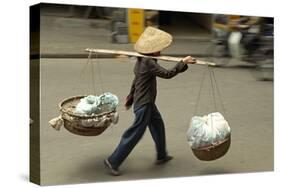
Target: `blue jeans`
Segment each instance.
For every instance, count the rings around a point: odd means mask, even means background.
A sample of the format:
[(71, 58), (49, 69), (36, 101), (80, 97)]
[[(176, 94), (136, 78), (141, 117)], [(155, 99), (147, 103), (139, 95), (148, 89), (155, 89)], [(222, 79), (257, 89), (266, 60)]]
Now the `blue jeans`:
[(157, 156), (157, 160), (162, 159), (167, 156), (166, 147), (165, 132), (164, 123), (160, 114), (155, 104), (153, 103), (149, 103), (139, 107), (134, 106), (135, 119), (131, 127), (128, 128), (124, 133), (119, 144), (113, 153), (109, 156), (108, 160), (114, 168), (118, 168), (121, 164), (127, 157), (145, 133), (146, 127), (148, 126), (151, 134), (156, 146)]

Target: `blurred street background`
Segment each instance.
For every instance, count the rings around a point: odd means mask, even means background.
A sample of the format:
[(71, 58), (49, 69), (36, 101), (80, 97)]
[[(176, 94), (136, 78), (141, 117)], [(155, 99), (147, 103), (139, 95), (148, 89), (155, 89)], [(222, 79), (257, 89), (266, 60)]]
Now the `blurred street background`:
[[(57, 184), (80, 183), (104, 181), (116, 181), (134, 179), (171, 177), (248, 172), (267, 171), (273, 171), (273, 19), (231, 15), (221, 15), (119, 8), (42, 4), (40, 22), (40, 54), (41, 114), (40, 118), (41, 134), (41, 178), (42, 184)], [(103, 160), (113, 151), (125, 129), (130, 126), (134, 118), (132, 110), (126, 111), (123, 106), (124, 100), (129, 91), (133, 76), (134, 59), (120, 58), (100, 55), (88, 62), (85, 48), (98, 48), (133, 51), (133, 45), (146, 26), (155, 26), (172, 34), (174, 39), (172, 45), (163, 51), (163, 55), (180, 56), (192, 55), (196, 58), (217, 63), (218, 66), (210, 67), (195, 65), (190, 65), (187, 71), (170, 80), (158, 79), (158, 94), (157, 103), (166, 125), (168, 152), (176, 158), (164, 166), (154, 166), (155, 154), (153, 141), (148, 131), (121, 167), (125, 175), (118, 177), (112, 177), (107, 174), (103, 166)], [(108, 128), (102, 135), (95, 137), (84, 137), (71, 134), (65, 129), (56, 132), (47, 122), (51, 119), (59, 115), (58, 103), (64, 99), (72, 96), (84, 94), (93, 94), (93, 83), (91, 79), (92, 74), (95, 79), (94, 91), (96, 95), (106, 91), (112, 92), (119, 97), (120, 103), (118, 110), (120, 114), (120, 121), (116, 126)], [(232, 129), (232, 143), (229, 152), (221, 159), (210, 162), (202, 162), (194, 157), (186, 139), (186, 133), (191, 117), (195, 115), (203, 115), (216, 110), (222, 112)], [(226, 112), (219, 106), (215, 110), (211, 96), (211, 84), (208, 73), (210, 69), (214, 71)], [(197, 114), (194, 114), (197, 98), (204, 74), (205, 78)], [(31, 63), (37, 63), (37, 55), (31, 48)], [(175, 63), (159, 61), (161, 65), (167, 68), (172, 67)]]

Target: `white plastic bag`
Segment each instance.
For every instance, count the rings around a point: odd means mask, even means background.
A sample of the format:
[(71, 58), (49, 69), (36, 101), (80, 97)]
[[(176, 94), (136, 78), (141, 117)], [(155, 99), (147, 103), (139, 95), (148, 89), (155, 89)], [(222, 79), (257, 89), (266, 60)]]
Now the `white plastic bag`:
[(82, 115), (91, 115), (93, 112), (93, 108), (94, 106), (87, 101), (86, 98), (82, 98), (79, 103), (78, 103), (76, 107), (75, 112)]
[(110, 111), (114, 110), (117, 106), (119, 102), (118, 97), (115, 95), (109, 92), (107, 92), (99, 96), (100, 101), (101, 105), (100, 103), (100, 108), (104, 111)]
[(111, 111), (115, 110), (119, 102), (118, 97), (111, 93), (107, 92), (99, 96), (90, 95), (80, 99), (80, 102), (76, 105), (75, 112), (76, 113), (80, 115), (89, 115), (98, 114), (105, 111)]
[(100, 100), (98, 96), (90, 95), (84, 98), (87, 102), (87, 103), (92, 104), (96, 106), (98, 106), (100, 104)]
[(230, 135), (230, 131), (231, 131), (227, 121), (224, 118), (219, 112), (215, 112), (202, 117), (198, 116), (196, 116), (192, 117), (190, 124), (190, 126), (187, 132), (187, 139), (189, 144), (193, 149), (212, 145), (224, 140), (225, 139)]

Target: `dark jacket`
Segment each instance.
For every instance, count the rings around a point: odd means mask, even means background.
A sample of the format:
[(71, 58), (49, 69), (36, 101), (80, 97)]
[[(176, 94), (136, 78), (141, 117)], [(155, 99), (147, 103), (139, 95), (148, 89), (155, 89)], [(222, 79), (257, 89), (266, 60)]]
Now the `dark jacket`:
[(130, 106), (133, 102), (135, 106), (140, 106), (149, 103), (155, 103), (155, 101), (157, 93), (157, 84), (156, 77), (164, 78), (165, 79), (169, 79), (175, 76), (179, 73), (183, 72), (187, 70), (188, 66), (182, 62), (177, 63), (173, 68), (168, 70), (160, 66), (157, 62), (157, 60), (150, 58), (138, 58), (138, 60), (135, 65), (134, 70), (135, 77), (132, 84), (131, 88), (130, 93), (127, 98), (127, 101)]

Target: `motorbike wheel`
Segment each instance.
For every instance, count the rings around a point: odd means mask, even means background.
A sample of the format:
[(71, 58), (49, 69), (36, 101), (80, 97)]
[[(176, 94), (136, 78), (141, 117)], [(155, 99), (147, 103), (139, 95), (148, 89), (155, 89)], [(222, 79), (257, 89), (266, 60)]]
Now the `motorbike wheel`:
[(229, 56), (228, 51), (227, 51), (225, 46), (223, 45), (211, 44), (209, 48), (207, 49), (208, 51), (209, 58), (208, 60), (215, 63), (217, 67), (223, 67), (229, 64), (231, 60), (231, 58)]
[(265, 59), (267, 60), (257, 62), (256, 71), (257, 73), (256, 74), (257, 80), (264, 81), (273, 81), (274, 77), (274, 68), (273, 59), (271, 58), (269, 59)]

